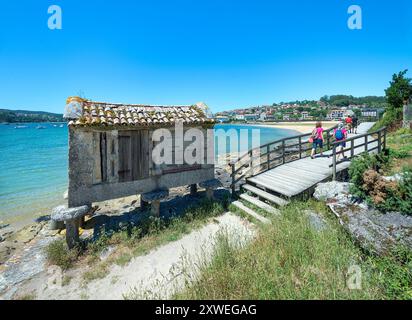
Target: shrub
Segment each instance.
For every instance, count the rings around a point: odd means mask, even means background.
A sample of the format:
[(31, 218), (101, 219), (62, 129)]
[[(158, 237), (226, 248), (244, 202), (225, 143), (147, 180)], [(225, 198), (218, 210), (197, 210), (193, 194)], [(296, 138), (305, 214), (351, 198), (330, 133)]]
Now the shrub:
[(387, 165), (391, 158), (390, 156), (369, 155), (365, 155), (353, 160), (349, 172), (351, 179), (351, 193), (375, 206), (378, 209), (382, 211), (395, 211), (407, 214), (412, 214), (412, 173), (409, 168), (405, 168), (402, 173), (402, 179), (398, 182), (391, 182), (384, 179), (378, 172)]
[(390, 158), (391, 157), (383, 153), (378, 155), (365, 154), (353, 160), (349, 169), (350, 181), (352, 183), (351, 188), (351, 193), (356, 196), (362, 199), (366, 199), (367, 195), (363, 189), (364, 181), (364, 175), (366, 171), (372, 169), (376, 171), (379, 171), (383, 169), (388, 165)]
[(64, 270), (69, 269), (77, 259), (79, 255), (80, 250), (76, 248), (71, 250), (67, 246), (64, 240), (57, 240), (50, 243), (46, 248), (46, 254), (47, 260), (50, 264), (59, 266)]

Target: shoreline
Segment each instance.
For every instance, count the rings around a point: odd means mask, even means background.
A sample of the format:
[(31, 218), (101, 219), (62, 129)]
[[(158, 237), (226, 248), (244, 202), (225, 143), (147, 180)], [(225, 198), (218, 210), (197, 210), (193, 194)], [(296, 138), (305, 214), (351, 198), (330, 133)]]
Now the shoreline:
[[(256, 123), (248, 123), (248, 125), (260, 126), (263, 127), (281, 129), (290, 130), (303, 134), (310, 134), (312, 130), (315, 126), (316, 125), (316, 121), (310, 122), (302, 122), (296, 121), (298, 122), (284, 122), (286, 123), (278, 122)], [(323, 121), (322, 124), (324, 129), (328, 129), (338, 124), (340, 122), (332, 121)]]

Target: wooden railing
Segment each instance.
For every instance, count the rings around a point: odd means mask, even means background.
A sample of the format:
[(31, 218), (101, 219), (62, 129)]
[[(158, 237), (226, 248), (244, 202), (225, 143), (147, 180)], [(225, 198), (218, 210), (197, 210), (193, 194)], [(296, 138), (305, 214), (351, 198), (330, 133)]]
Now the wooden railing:
[[(308, 142), (312, 132), (309, 133), (277, 140), (250, 150), (236, 160), (231, 162), (231, 187), (232, 195), (235, 195), (236, 189), (236, 185), (242, 180), (246, 178), (272, 169), (278, 166), (308, 157), (312, 148), (312, 144)], [(324, 151), (330, 150), (334, 144), (334, 139), (331, 133), (337, 126), (324, 130)]]
[[(332, 143), (332, 156), (333, 160), (331, 165), (332, 169), (333, 180), (336, 180), (337, 170), (337, 165), (350, 160), (359, 155), (366, 153), (372, 152), (376, 150), (380, 153), (386, 149), (387, 137), (387, 128), (385, 127), (373, 132), (355, 136), (344, 141), (346, 143), (346, 147), (341, 149), (342, 150), (337, 151), (338, 147), (342, 145), (342, 141)], [(345, 157), (342, 156), (342, 160), (338, 160), (338, 155), (341, 155), (345, 154)], [(362, 148), (364, 152), (357, 153), (356, 150)], [(368, 146), (377, 142), (376, 146), (370, 147)], [(349, 153), (349, 156), (346, 155)]]

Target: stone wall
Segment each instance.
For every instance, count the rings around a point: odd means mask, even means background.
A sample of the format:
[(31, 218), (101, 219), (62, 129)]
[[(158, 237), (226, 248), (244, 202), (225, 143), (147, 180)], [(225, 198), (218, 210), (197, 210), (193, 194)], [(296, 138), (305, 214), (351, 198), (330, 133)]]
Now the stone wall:
[(412, 129), (412, 104), (408, 104), (410, 105), (405, 105), (403, 111), (403, 127), (405, 128)]
[[(166, 165), (156, 166), (151, 160), (150, 155), (149, 177), (145, 179), (119, 183), (119, 178), (118, 174), (119, 162), (118, 145), (117, 141), (118, 131), (114, 130), (110, 131), (106, 131), (107, 147), (107, 170), (113, 174), (107, 174), (107, 182), (102, 182), (100, 169), (101, 165), (99, 142), (100, 132), (96, 130), (81, 128), (69, 128), (69, 184), (68, 197), (69, 207), (75, 207), (85, 205), (89, 205), (93, 202), (103, 201), (152, 191), (156, 189), (166, 189), (203, 182), (214, 178), (214, 164), (203, 164), (195, 167), (186, 164), (180, 165)], [(150, 154), (157, 143), (152, 143), (152, 137), (153, 131), (151, 130), (149, 134), (150, 144)], [(204, 128), (205, 144), (205, 152), (204, 157), (207, 158), (206, 149), (207, 151), (206, 131)], [(213, 139), (208, 148), (214, 150)], [(186, 142), (183, 147), (185, 148), (190, 144)]]

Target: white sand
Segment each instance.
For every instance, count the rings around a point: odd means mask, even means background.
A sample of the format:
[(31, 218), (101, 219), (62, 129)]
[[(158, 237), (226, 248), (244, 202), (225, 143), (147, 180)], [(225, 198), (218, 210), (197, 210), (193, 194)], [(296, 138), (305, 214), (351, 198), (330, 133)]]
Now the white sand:
[[(315, 120), (314, 122), (286, 122), (258, 124), (253, 124), (255, 125), (264, 127), (275, 128), (283, 129), (292, 130), (299, 132), (303, 134), (309, 133), (312, 131), (316, 124)], [(323, 128), (326, 129), (330, 128), (338, 124), (338, 122), (330, 121), (324, 121), (323, 123), (322, 121)]]

